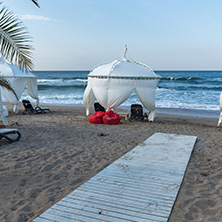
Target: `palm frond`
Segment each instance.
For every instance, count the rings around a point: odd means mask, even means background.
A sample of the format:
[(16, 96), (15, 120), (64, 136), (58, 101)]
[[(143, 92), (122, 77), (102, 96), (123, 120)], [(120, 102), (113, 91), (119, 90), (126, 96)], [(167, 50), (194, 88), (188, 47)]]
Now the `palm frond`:
[(32, 1), (36, 6), (40, 8), (39, 4), (38, 4), (37, 0), (32, 0)]
[(33, 49), (31, 45), (31, 38), (26, 28), (23, 24), (21, 20), (11, 12), (5, 7), (0, 8), (0, 51), (5, 58), (11, 62), (16, 65), (21, 69), (25, 69), (25, 70), (29, 71), (33, 70), (32, 51)]
[(13, 93), (15, 96), (17, 100), (19, 100), (17, 95), (14, 90), (11, 86), (9, 82), (10, 81), (8, 81), (2, 76), (0, 76), (0, 86), (2, 86), (2, 87), (7, 89), (12, 92), (13, 92)]

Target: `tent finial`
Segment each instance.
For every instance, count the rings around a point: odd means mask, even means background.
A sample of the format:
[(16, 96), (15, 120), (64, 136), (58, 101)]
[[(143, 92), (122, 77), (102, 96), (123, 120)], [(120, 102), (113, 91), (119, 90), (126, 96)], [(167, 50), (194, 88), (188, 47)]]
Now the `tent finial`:
[(125, 43), (124, 56), (126, 58), (127, 49), (127, 45)]

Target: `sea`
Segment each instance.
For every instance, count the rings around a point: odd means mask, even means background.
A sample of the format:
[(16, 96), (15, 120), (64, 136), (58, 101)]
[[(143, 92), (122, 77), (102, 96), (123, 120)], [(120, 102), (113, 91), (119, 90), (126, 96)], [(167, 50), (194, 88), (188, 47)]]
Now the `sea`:
[[(154, 72), (162, 77), (157, 87), (156, 94), (156, 107), (161, 108), (172, 108), (210, 110), (219, 110), (219, 97), (222, 90), (222, 71), (164, 71), (156, 71)], [(59, 105), (83, 105), (83, 97), (84, 91), (87, 85), (87, 76), (90, 71), (34, 71), (34, 73), (37, 77), (38, 85), (38, 91), (40, 100), (40, 104)], [(138, 104), (140, 102), (138, 97), (134, 91), (131, 95), (121, 106), (129, 106), (134, 103)], [(29, 96), (25, 93), (22, 98), (31, 100)]]

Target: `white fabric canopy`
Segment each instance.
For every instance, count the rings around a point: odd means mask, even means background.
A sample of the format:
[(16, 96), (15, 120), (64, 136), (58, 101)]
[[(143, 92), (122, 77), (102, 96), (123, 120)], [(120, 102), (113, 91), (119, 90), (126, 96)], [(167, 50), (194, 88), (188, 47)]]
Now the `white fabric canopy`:
[(0, 92), (0, 111), (1, 119), (4, 125), (8, 125), (7, 119), (6, 118), (5, 111), (2, 104), (1, 91)]
[(86, 114), (89, 115), (89, 109), (92, 105), (96, 99), (107, 110), (114, 109), (126, 101), (133, 91), (135, 90), (140, 100), (144, 106), (149, 110), (148, 119), (153, 122), (154, 118), (155, 102), (156, 87), (161, 77), (155, 74), (151, 68), (146, 65), (136, 62), (126, 56), (127, 49), (125, 49), (124, 55), (119, 59), (113, 61), (113, 62), (101, 65), (97, 67), (90, 72), (88, 76), (88, 84), (84, 93), (83, 103), (86, 109)]
[(11, 85), (18, 97), (18, 100), (12, 92), (2, 87), (1, 88), (2, 95), (6, 100), (7, 101), (15, 105), (13, 110), (15, 111), (13, 112), (17, 112), (17, 105), (23, 93), (26, 88), (29, 95), (33, 98), (37, 100), (37, 104), (35, 105), (38, 105), (38, 97), (37, 80), (36, 76), (30, 72), (23, 71), (21, 70), (17, 67), (13, 65), (8, 63), (2, 58), (0, 60), (0, 75), (10, 82)]

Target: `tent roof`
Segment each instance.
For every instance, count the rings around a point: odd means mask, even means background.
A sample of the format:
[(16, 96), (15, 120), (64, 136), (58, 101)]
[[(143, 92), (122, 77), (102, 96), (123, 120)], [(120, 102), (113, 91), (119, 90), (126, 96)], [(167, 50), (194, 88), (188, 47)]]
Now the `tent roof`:
[(10, 64), (7, 62), (2, 58), (0, 58), (0, 75), (6, 77), (23, 77), (36, 78), (36, 76), (30, 72), (24, 71), (23, 71), (16, 66), (12, 64)]
[(127, 48), (125, 48), (124, 55), (118, 59), (117, 59), (112, 62), (108, 63), (98, 66), (91, 71), (88, 76), (89, 77), (121, 77), (136, 78), (140, 77), (145, 78), (143, 77), (156, 78), (160, 78), (160, 76), (156, 74), (155, 73), (151, 68), (144, 64), (137, 62), (133, 60), (127, 56)]

